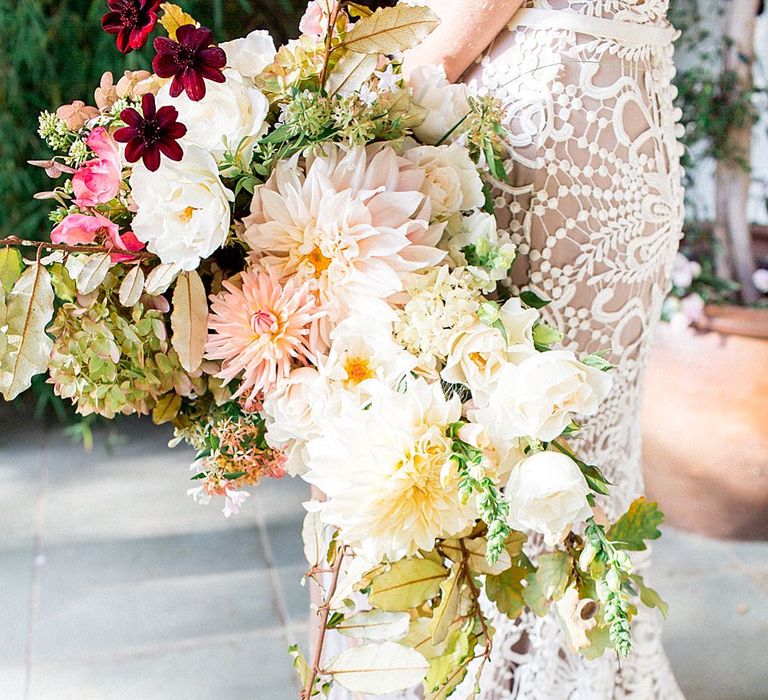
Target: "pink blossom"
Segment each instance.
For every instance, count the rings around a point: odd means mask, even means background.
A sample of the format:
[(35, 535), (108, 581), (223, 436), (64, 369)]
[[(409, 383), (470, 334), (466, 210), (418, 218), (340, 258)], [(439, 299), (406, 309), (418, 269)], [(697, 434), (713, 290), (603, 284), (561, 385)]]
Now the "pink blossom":
[(51, 241), (56, 244), (79, 245), (94, 243), (99, 235), (114, 241), (119, 239), (119, 229), (116, 223), (97, 213), (92, 215), (80, 214), (71, 214), (64, 218), (51, 232)]
[(299, 28), (302, 33), (312, 36), (321, 37), (325, 35), (327, 27), (325, 17), (321, 6), (319, 0), (311, 0), (308, 4), (304, 14), (300, 21)]
[(72, 180), (75, 197), (74, 202), (81, 207), (92, 207), (113, 199), (118, 193), (121, 180), (121, 164), (118, 148), (114, 140), (103, 127), (99, 127), (90, 134), (86, 142), (89, 147), (97, 154), (98, 158), (88, 161), (75, 174)]
[(135, 256), (128, 254), (142, 250), (144, 246), (130, 230), (120, 235), (118, 225), (97, 212), (92, 215), (80, 214), (71, 214), (64, 218), (60, 224), (55, 227), (51, 233), (51, 241), (56, 244), (77, 245), (84, 245), (99, 242), (109, 249), (115, 249), (126, 253), (112, 253), (111, 257), (113, 262), (122, 262), (133, 259)]

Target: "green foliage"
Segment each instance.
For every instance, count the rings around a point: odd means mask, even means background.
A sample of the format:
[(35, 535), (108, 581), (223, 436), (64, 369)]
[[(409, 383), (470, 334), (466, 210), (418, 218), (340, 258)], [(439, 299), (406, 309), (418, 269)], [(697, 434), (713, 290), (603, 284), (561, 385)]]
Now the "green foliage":
[(657, 529), (664, 519), (664, 515), (658, 508), (656, 503), (647, 501), (643, 496), (633, 502), (628, 510), (609, 530), (607, 534), (609, 539), (625, 550), (637, 551), (646, 550), (646, 545), (644, 540), (661, 538), (661, 532)]

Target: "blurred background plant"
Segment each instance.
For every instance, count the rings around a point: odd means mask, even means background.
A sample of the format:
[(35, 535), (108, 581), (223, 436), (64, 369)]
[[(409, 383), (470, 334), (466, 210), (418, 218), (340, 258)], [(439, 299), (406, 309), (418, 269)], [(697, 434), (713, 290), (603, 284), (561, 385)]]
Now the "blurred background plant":
[(678, 70), (676, 81), (684, 131), (686, 182), (686, 215), (685, 237), (676, 269), (673, 290), (665, 311), (666, 318), (680, 313), (692, 319), (703, 310), (704, 304), (733, 303), (768, 306), (768, 271), (760, 268), (768, 266), (761, 238), (766, 233), (766, 226), (755, 226), (750, 215), (750, 199), (754, 200), (756, 191), (763, 191), (763, 207), (768, 183), (756, 175), (753, 168), (754, 128), (765, 130), (760, 118), (768, 101), (764, 68), (755, 50), (756, 22), (763, 9), (762, 0), (732, 0), (727, 3), (713, 3), (700, 0), (679, 0), (670, 6), (670, 20), (683, 33), (676, 46)]

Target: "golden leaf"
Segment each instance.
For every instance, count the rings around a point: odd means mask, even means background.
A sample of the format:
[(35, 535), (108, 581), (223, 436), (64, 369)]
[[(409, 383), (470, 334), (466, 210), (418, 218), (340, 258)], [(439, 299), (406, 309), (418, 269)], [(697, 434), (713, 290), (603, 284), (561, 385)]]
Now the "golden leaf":
[(350, 52), (344, 54), (335, 65), (328, 78), (328, 90), (330, 94), (348, 95), (359, 89), (372, 74), (376, 68), (379, 57), (375, 54), (367, 54)]
[(6, 400), (10, 401), (30, 386), (32, 376), (46, 371), (53, 344), (44, 331), (53, 316), (54, 294), (50, 276), (43, 265), (36, 263), (28, 268), (18, 279), (7, 299), (7, 321), (6, 328), (0, 332), (7, 334), (6, 350), (0, 358), (0, 390)]
[(162, 3), (159, 7), (163, 10), (163, 14), (159, 21), (168, 33), (169, 38), (176, 40), (176, 32), (179, 27), (184, 25), (191, 24), (197, 26), (197, 24), (193, 17), (186, 13), (177, 5), (170, 3)]
[(145, 280), (144, 274), (140, 266), (136, 265), (127, 273), (120, 286), (119, 293), (119, 300), (122, 305), (126, 307), (133, 307), (139, 300), (143, 291)]
[(202, 364), (207, 336), (208, 308), (205, 289), (198, 273), (194, 271), (184, 272), (177, 279), (173, 296), (173, 309), (171, 315), (172, 338), (171, 342), (179, 357), (182, 367), (189, 372), (195, 372)]
[(398, 5), (379, 9), (369, 17), (359, 20), (346, 35), (342, 45), (350, 51), (357, 53), (374, 54), (382, 53), (389, 54), (405, 50), (417, 45), (432, 31), (439, 25), (439, 19), (429, 8), (421, 6)]
[(177, 415), (181, 407), (181, 396), (172, 392), (165, 395), (158, 400), (152, 412), (152, 419), (154, 423), (158, 425), (172, 421)]

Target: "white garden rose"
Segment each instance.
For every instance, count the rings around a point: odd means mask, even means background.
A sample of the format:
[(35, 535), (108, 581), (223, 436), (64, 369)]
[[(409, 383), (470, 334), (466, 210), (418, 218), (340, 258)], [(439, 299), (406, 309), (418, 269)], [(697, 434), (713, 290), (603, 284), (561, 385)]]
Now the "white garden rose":
[(227, 58), (227, 67), (234, 69), (247, 78), (253, 78), (260, 74), (265, 68), (273, 62), (276, 52), (274, 40), (266, 30), (256, 30), (243, 37), (219, 44), (219, 47), (225, 51)]
[(132, 195), (138, 210), (131, 227), (137, 238), (146, 244), (149, 251), (158, 255), (162, 263), (178, 265), (182, 270), (192, 270), (198, 267), (201, 259), (209, 256), (226, 241), (230, 222), (230, 201), (234, 200), (233, 193), (222, 184), (215, 161), (209, 153), (194, 146), (188, 146), (181, 161), (176, 163), (164, 157), (158, 170), (153, 173), (140, 164), (135, 165), (130, 180)]
[(440, 146), (419, 146), (408, 150), (404, 153), (405, 157), (424, 170), (427, 175), (420, 191), (431, 201), (432, 218), (442, 220), (463, 211), (482, 206), (484, 202), (483, 185), (477, 169), (465, 147), (459, 144), (451, 144)]
[(322, 422), (331, 404), (329, 386), (315, 368), (304, 367), (293, 370), (286, 379), (278, 384), (275, 390), (267, 393), (264, 400), (263, 411), (266, 427), (266, 442), (274, 449), (280, 449), (286, 453), (287, 461), (285, 467), (288, 474), (299, 475), (306, 471), (306, 461), (305, 446), (307, 441), (320, 435)]
[(198, 101), (189, 100), (185, 92), (174, 98), (170, 96), (170, 83), (162, 88), (156, 97), (158, 108), (169, 104), (179, 111), (179, 119), (187, 128), (187, 133), (179, 141), (183, 148), (193, 145), (208, 151), (218, 160), (225, 152), (237, 153), (244, 161), (249, 161), (254, 143), (269, 128), (265, 121), (269, 107), (269, 102), (262, 92), (235, 70), (228, 69), (223, 71), (226, 79), (223, 83), (208, 82), (205, 97)]
[(417, 68), (411, 73), (408, 82), (413, 91), (413, 102), (426, 111), (424, 122), (413, 130), (416, 137), (424, 143), (435, 144), (457, 125), (470, 111), (466, 84), (452, 84), (447, 80), (443, 66), (424, 65)]
[(487, 426), (495, 441), (513, 440), (524, 436), (548, 442), (560, 436), (576, 415), (593, 415), (610, 390), (611, 379), (608, 374), (581, 363), (572, 352), (563, 350), (536, 353), (517, 363), (508, 363), (497, 373), (494, 388), (489, 396), (487, 405), (474, 411), (474, 419)]
[(524, 308), (518, 298), (511, 298), (499, 310), (499, 318), (504, 328), (504, 332), (479, 320), (471, 326), (457, 331), (451, 341), (445, 366), (440, 377), (447, 382), (464, 384), (471, 390), (474, 406), (479, 407), (487, 405), (490, 393), (494, 390), (498, 375), (507, 363), (517, 364), (537, 353), (533, 346), (532, 329), (539, 317), (537, 310)]
[(558, 452), (545, 451), (536, 453), (524, 459), (513, 468), (504, 493), (510, 504), (509, 523), (514, 529), (541, 533), (547, 546), (560, 544), (575, 524), (583, 522), (593, 514), (586, 499), (589, 492), (589, 488), (577, 464), (567, 456)]

